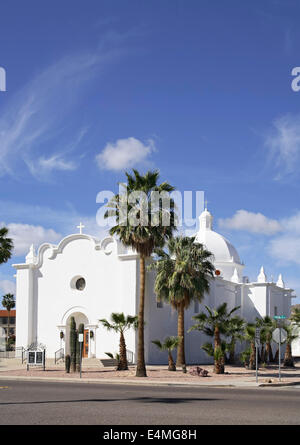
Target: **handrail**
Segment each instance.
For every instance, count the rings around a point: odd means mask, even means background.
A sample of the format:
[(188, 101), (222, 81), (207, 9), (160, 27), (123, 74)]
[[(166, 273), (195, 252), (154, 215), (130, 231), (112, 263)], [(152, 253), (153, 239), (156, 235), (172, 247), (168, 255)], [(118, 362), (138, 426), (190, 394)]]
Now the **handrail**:
[(61, 359), (65, 360), (64, 359), (64, 348), (61, 348), (55, 352), (55, 364)]
[(128, 362), (130, 364), (134, 364), (134, 353), (132, 351), (128, 350), (126, 350), (127, 363)]

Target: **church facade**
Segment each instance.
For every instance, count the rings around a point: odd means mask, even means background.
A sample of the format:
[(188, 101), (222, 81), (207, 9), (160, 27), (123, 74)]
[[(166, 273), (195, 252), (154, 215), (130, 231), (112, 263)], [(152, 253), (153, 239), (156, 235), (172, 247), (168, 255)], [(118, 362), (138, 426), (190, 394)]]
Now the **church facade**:
[[(106, 359), (106, 352), (118, 352), (119, 335), (104, 329), (98, 319), (109, 318), (112, 312), (121, 312), (132, 315), (138, 314), (139, 298), (139, 256), (110, 236), (100, 240), (93, 236), (81, 233), (81, 227), (79, 233), (67, 236), (57, 245), (46, 243), (40, 246), (37, 253), (32, 245), (24, 264), (15, 264), (16, 274), (16, 347), (26, 347), (34, 342), (46, 345), (47, 357), (54, 357), (56, 351), (63, 348), (65, 354), (69, 354), (69, 330), (70, 320), (73, 315), (77, 324), (84, 323), (84, 338), (83, 357)], [(286, 287), (280, 274), (277, 283), (269, 282), (262, 267), (256, 281), (251, 283), (243, 273), (244, 267), (234, 246), (221, 235), (214, 231), (212, 225), (213, 217), (206, 209), (200, 216), (200, 227), (195, 240), (205, 245), (214, 255), (213, 261), (218, 275), (210, 282), (210, 292), (205, 297), (202, 303), (195, 302), (185, 313), (185, 323), (186, 331), (193, 323), (192, 316), (198, 313), (207, 305), (213, 308), (226, 301), (230, 309), (236, 306), (241, 306), (237, 313), (248, 321), (254, 321), (257, 316), (289, 315), (293, 290)], [(167, 355), (157, 350), (151, 341), (157, 339), (163, 340), (167, 335), (177, 335), (177, 313), (166, 303), (157, 303), (154, 291), (155, 271), (147, 271), (145, 301), (145, 358), (147, 364), (167, 364)], [(186, 363), (209, 363), (210, 359), (201, 348), (201, 344), (210, 340), (199, 332), (194, 331), (186, 335)], [(137, 347), (137, 331), (131, 330), (126, 332), (126, 341), (128, 350), (135, 362)]]

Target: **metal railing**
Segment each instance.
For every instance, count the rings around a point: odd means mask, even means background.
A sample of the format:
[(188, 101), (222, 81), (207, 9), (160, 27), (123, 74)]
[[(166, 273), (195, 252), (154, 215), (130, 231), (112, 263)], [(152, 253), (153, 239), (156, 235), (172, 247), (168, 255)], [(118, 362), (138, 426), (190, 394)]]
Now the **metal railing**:
[(128, 350), (127, 349), (126, 354), (128, 364), (134, 364), (135, 361), (134, 354), (132, 351)]
[(61, 348), (55, 352), (55, 364), (60, 360), (62, 360), (60, 359), (64, 360), (64, 348)]
[(22, 362), (22, 365), (27, 359), (26, 349), (22, 346), (19, 347), (16, 347), (15, 352), (15, 358), (21, 358)]

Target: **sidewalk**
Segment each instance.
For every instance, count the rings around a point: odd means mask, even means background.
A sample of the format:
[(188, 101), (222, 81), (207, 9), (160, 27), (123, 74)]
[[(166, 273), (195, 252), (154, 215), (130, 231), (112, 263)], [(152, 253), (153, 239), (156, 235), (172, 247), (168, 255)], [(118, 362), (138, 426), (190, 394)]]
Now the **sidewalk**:
[(234, 387), (283, 386), (300, 385), (300, 367), (297, 366), (293, 369), (282, 369), (281, 378), (281, 382), (279, 382), (278, 375), (278, 367), (273, 365), (267, 368), (263, 368), (259, 370), (258, 384), (256, 383), (255, 376), (255, 371), (250, 371), (241, 367), (226, 366), (226, 374), (219, 375), (213, 374), (213, 365), (202, 365), (201, 367), (209, 371), (209, 377), (201, 377), (190, 375), (189, 370), (194, 366), (187, 366), (187, 374), (183, 374), (180, 368), (175, 372), (169, 372), (166, 366), (147, 366), (147, 378), (143, 378), (135, 377), (135, 366), (130, 366), (128, 371), (116, 371), (114, 367), (108, 368), (86, 368), (84, 367), (82, 371), (82, 378), (80, 379), (79, 373), (73, 373), (67, 374), (64, 369), (64, 364), (47, 366), (45, 371), (41, 368), (31, 368), (27, 372), (26, 364), (22, 365), (16, 361), (5, 363), (0, 363), (0, 380), (9, 380), (67, 382), (87, 383), (116, 384), (163, 386), (187, 386)]

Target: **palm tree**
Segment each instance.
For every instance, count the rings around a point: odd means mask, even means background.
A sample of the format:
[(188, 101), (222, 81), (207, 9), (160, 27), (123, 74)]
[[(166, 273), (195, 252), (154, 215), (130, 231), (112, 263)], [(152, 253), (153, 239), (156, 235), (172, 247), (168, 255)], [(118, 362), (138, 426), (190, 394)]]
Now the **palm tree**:
[[(226, 302), (223, 303), (215, 309), (205, 306), (207, 313), (202, 312), (192, 317), (196, 321), (195, 325), (191, 327), (189, 331), (198, 330), (209, 336), (214, 338), (214, 346), (212, 346), (214, 354), (214, 372), (217, 374), (223, 374), (225, 369), (224, 362), (225, 351), (224, 344), (222, 346), (222, 340), (221, 335), (227, 336), (230, 320), (233, 313), (238, 310), (240, 306), (234, 308), (228, 312)], [(202, 348), (207, 351), (207, 344), (205, 344), (206, 349)]]
[(138, 316), (125, 316), (124, 313), (111, 313), (111, 323), (105, 319), (99, 320), (102, 324), (108, 331), (113, 330), (120, 334), (119, 353), (119, 357), (118, 370), (128, 370), (126, 344), (124, 335), (125, 331), (133, 327), (136, 329), (138, 324)]
[(7, 337), (6, 344), (8, 349), (9, 332), (10, 326), (10, 312), (15, 306), (15, 302), (14, 295), (10, 293), (8, 293), (2, 297), (2, 306), (5, 307), (8, 312)]
[(274, 362), (274, 358), (271, 344), (272, 342), (272, 334), (275, 328), (276, 328), (276, 324), (272, 318), (267, 315), (262, 318), (257, 318), (256, 321), (256, 325), (261, 328), (261, 335), (265, 340), (265, 359), (264, 361), (268, 363), (270, 362)]
[(244, 339), (245, 324), (245, 320), (238, 316), (234, 316), (229, 320), (227, 334), (231, 339), (228, 346), (229, 352), (229, 363), (231, 364), (235, 364), (235, 346), (237, 341), (243, 341)]
[(0, 230), (0, 264), (5, 263), (11, 258), (13, 247), (13, 243), (12, 239), (7, 237), (8, 233), (8, 229), (6, 227), (2, 227)]
[(256, 357), (255, 338), (255, 333), (257, 325), (258, 324), (251, 323), (247, 323), (246, 327), (245, 328), (245, 338), (250, 344), (250, 352), (249, 365), (249, 369), (253, 370), (256, 369)]
[(164, 300), (177, 310), (178, 316), (178, 336), (181, 340), (177, 350), (177, 366), (185, 366), (185, 349), (184, 347), (185, 339), (184, 314), (186, 309), (190, 306), (191, 302), (196, 300), (202, 302), (205, 292), (209, 292), (209, 277), (213, 277), (214, 267), (210, 261), (212, 253), (204, 249), (202, 244), (194, 242), (195, 237), (180, 237), (169, 239), (167, 248), (168, 252), (161, 249), (156, 249), (157, 259), (150, 267), (155, 269), (157, 273), (155, 281), (155, 291), (158, 301)]
[(176, 371), (176, 366), (173, 359), (172, 354), (172, 350), (178, 348), (179, 345), (181, 341), (182, 340), (178, 337), (173, 336), (169, 336), (164, 339), (163, 343), (162, 344), (159, 340), (155, 340), (151, 342), (156, 345), (161, 351), (167, 350), (168, 352), (168, 370), (171, 371)]
[(300, 326), (300, 308), (293, 308), (291, 315), (289, 320), (295, 324), (295, 325)]
[(293, 340), (294, 340), (299, 337), (295, 331), (295, 327), (291, 324), (286, 324), (284, 327), (287, 333), (286, 346), (285, 352), (283, 365), (286, 367), (294, 367), (294, 361), (292, 355), (292, 349), (291, 345)]
[[(105, 214), (105, 218), (115, 217), (116, 223), (110, 230), (110, 235), (117, 235), (121, 242), (126, 246), (132, 247), (140, 256), (140, 282), (139, 301), (138, 324), (138, 348), (136, 376), (141, 377), (147, 377), (146, 371), (144, 353), (144, 315), (145, 293), (145, 260), (150, 257), (155, 248), (162, 248), (167, 240), (172, 237), (175, 225), (174, 201), (170, 198), (170, 208), (164, 210), (161, 199), (154, 213), (151, 205), (151, 201), (154, 192), (169, 194), (175, 188), (166, 182), (158, 184), (159, 171), (148, 171), (143, 177), (137, 170), (133, 169), (133, 175), (126, 172), (127, 182), (124, 186), (124, 194), (116, 194), (107, 205), (109, 209)], [(135, 195), (140, 194), (142, 203), (140, 204), (136, 198), (134, 203), (126, 197)], [(134, 214), (140, 218), (139, 224), (132, 220), (131, 215)], [(169, 217), (169, 225), (163, 225), (163, 219), (167, 214)], [(127, 215), (124, 220), (124, 213)]]

